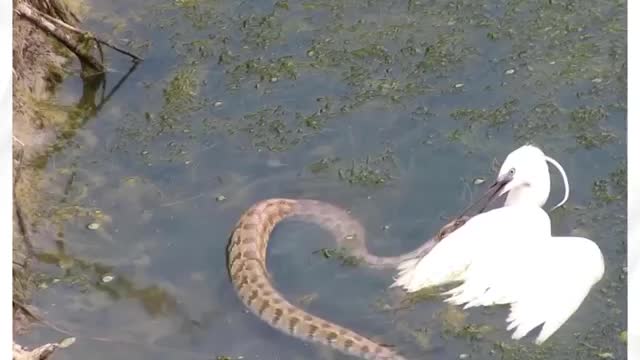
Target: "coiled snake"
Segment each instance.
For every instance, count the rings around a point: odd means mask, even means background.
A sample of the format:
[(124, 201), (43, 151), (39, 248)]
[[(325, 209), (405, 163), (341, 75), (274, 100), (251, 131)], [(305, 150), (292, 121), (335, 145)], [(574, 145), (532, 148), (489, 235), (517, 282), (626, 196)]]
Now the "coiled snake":
[(388, 346), (382, 345), (341, 326), (312, 315), (287, 301), (272, 285), (266, 266), (266, 252), (270, 235), (276, 224), (286, 218), (295, 216), (319, 225), (329, 230), (339, 245), (343, 245), (363, 263), (369, 266), (379, 268), (393, 267), (405, 260), (425, 254), (439, 241), (447, 235), (464, 224), (469, 217), (460, 217), (444, 226), (436, 235), (416, 250), (394, 257), (381, 257), (370, 254), (366, 247), (365, 230), (347, 211), (331, 204), (315, 200), (274, 198), (261, 201), (249, 208), (240, 218), (233, 231), (228, 248), (228, 268), (232, 283), (241, 301), (255, 314), (274, 328), (292, 336), (308, 341), (327, 345), (344, 353), (371, 360), (402, 360), (406, 359)]

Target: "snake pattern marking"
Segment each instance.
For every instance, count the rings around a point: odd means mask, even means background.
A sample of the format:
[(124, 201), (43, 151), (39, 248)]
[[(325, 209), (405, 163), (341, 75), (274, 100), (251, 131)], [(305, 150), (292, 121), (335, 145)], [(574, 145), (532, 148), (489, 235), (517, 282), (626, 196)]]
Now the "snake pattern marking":
[(275, 198), (257, 202), (242, 215), (234, 228), (227, 251), (228, 261), (228, 268), (232, 283), (239, 297), (246, 307), (272, 327), (285, 333), (303, 340), (327, 345), (341, 352), (369, 360), (406, 360), (389, 346), (377, 343), (351, 330), (308, 313), (287, 301), (273, 286), (266, 265), (267, 247), (270, 235), (276, 224), (288, 217), (296, 217), (319, 225), (329, 230), (338, 244), (346, 248), (363, 263), (369, 266), (379, 268), (394, 267), (403, 260), (422, 255), (429, 251), (435, 244), (447, 235), (464, 224), (468, 218), (459, 218), (444, 226), (433, 238), (417, 249), (402, 255), (391, 257), (378, 257), (367, 252), (364, 228), (345, 210), (333, 205), (316, 200)]

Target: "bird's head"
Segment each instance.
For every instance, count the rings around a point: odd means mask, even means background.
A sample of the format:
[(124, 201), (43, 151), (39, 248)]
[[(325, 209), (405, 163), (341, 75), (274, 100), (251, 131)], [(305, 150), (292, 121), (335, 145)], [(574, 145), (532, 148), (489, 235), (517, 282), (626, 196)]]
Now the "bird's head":
[(495, 182), (489, 189), (489, 202), (507, 193), (505, 205), (525, 204), (532, 204), (542, 207), (546, 202), (548, 198), (550, 190), (550, 176), (547, 161), (555, 166), (559, 171), (563, 178), (565, 189), (565, 195), (562, 201), (553, 208), (554, 209), (564, 204), (568, 198), (569, 194), (569, 187), (567, 177), (565, 172), (561, 165), (551, 157), (545, 155), (539, 148), (532, 145), (525, 145), (510, 153), (506, 158), (501, 167)]
[[(505, 206), (528, 204), (541, 207), (546, 203), (550, 192), (550, 177), (547, 162), (555, 166), (562, 175), (565, 192), (564, 199), (550, 210), (553, 210), (561, 206), (567, 201), (570, 190), (566, 174), (563, 168), (557, 161), (543, 153), (538, 147), (531, 145), (525, 145), (513, 151), (507, 156), (500, 169), (495, 181), (479, 199), (464, 210), (460, 216), (473, 216), (482, 213), (495, 200), (506, 194)], [(476, 211), (471, 211), (479, 204), (484, 204)]]

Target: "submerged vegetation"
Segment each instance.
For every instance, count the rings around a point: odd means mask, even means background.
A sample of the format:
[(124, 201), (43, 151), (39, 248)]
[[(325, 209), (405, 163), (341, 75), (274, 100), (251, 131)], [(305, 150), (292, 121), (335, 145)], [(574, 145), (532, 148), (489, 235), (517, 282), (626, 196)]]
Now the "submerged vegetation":
[[(346, 324), (385, 330), (384, 342), (416, 344), (423, 351), (440, 350), (445, 358), (554, 359), (624, 358), (626, 203), (625, 119), (626, 59), (625, 1), (509, 1), (484, 3), (470, 0), (389, 2), (344, 0), (256, 2), (182, 0), (113, 3), (130, 9), (113, 26), (132, 43), (143, 43), (153, 61), (138, 70), (106, 107), (72, 106), (78, 122), (54, 151), (37, 161), (47, 174), (49, 208), (39, 219), (55, 231), (56, 250), (41, 251), (40, 260), (53, 274), (40, 282), (55, 297), (70, 293), (81, 298), (76, 303), (58, 306), (60, 312), (77, 312), (77, 303), (84, 309), (101, 309), (101, 316), (138, 314), (139, 309), (123, 299), (132, 299), (152, 319), (128, 326), (168, 343), (215, 346), (220, 358), (247, 358), (258, 351), (287, 358), (309, 358), (308, 348), (291, 346), (286, 337), (266, 341), (232, 296), (223, 270), (226, 238), (237, 216), (253, 202), (266, 197), (317, 197), (350, 208), (367, 229), (370, 248), (385, 246), (393, 253), (442, 224), (431, 218), (452, 213), (459, 190), (458, 178), (486, 177), (492, 163), (523, 142), (536, 142), (565, 166), (572, 186), (569, 204), (551, 214), (557, 231), (591, 237), (602, 247), (607, 265), (605, 277), (558, 336), (543, 347), (511, 340), (504, 326), (505, 309), (467, 310), (444, 305), (438, 288), (403, 296), (397, 311), (386, 293), (374, 311), (365, 306), (388, 285), (390, 273), (369, 271), (343, 249), (322, 248), (305, 240), (306, 232), (276, 244), (269, 251), (292, 260), (275, 280), (289, 299), (304, 293), (319, 294), (308, 306), (330, 320), (340, 320), (322, 306), (339, 304)], [(323, 257), (355, 268), (348, 272), (342, 267), (329, 274), (311, 272)], [(43, 117), (55, 122), (59, 107), (42, 107)], [(180, 324), (171, 330), (155, 330), (162, 321)], [(120, 331), (121, 323), (112, 323), (100, 331)], [(377, 233), (381, 221), (398, 224)], [(288, 232), (285, 226), (274, 231), (274, 239)], [(245, 347), (235, 347), (248, 337), (256, 340)], [(79, 324), (89, 327), (94, 323), (76, 318)]]

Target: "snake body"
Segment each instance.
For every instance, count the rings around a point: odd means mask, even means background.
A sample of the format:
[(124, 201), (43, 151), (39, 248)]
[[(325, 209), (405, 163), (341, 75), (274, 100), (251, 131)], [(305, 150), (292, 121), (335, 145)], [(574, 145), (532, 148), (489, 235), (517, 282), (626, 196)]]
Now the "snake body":
[(248, 309), (272, 327), (285, 333), (303, 340), (327, 345), (341, 352), (370, 360), (406, 360), (387, 345), (382, 345), (346, 328), (308, 313), (287, 301), (273, 286), (266, 265), (267, 247), (270, 235), (276, 224), (286, 218), (295, 216), (319, 225), (329, 230), (339, 245), (343, 245), (351, 251), (351, 255), (358, 257), (363, 264), (378, 268), (393, 267), (405, 260), (425, 254), (442, 238), (462, 225), (465, 220), (458, 219), (448, 224), (433, 238), (417, 249), (402, 255), (393, 257), (381, 257), (370, 254), (366, 248), (364, 228), (347, 211), (331, 204), (315, 200), (274, 198), (257, 202), (242, 215), (233, 230), (228, 248), (228, 268), (232, 283), (240, 299)]

